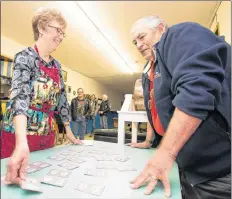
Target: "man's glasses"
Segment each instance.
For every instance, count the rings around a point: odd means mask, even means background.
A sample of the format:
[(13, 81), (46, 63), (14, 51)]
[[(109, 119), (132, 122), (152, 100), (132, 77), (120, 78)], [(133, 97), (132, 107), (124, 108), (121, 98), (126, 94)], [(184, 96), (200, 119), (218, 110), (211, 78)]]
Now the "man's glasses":
[(49, 25), (48, 26), (48, 27), (55, 28), (58, 34), (62, 35), (65, 39), (66, 38), (66, 34), (63, 32), (61, 28)]

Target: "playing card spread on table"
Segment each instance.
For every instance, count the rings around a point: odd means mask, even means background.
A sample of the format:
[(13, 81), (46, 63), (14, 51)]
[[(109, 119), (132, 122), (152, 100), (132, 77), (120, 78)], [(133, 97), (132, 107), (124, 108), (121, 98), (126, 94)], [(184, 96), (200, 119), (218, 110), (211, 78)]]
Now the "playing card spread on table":
[(35, 162), (28, 165), (26, 169), (26, 173), (30, 174), (31, 173), (36, 172), (44, 168), (51, 166), (51, 164), (39, 161), (37, 162)]
[(92, 154), (86, 153), (82, 153), (77, 156), (82, 157), (89, 158), (94, 157), (94, 155)]
[(106, 154), (109, 155), (121, 155), (119, 153), (110, 151), (107, 151)]
[(95, 174), (96, 177), (106, 177), (107, 176), (107, 172), (106, 171), (98, 170), (97, 170)]
[(104, 158), (102, 156), (96, 155), (92, 157), (94, 157), (97, 161), (104, 161)]
[(39, 192), (43, 192), (41, 188), (41, 184), (38, 180), (30, 178), (26, 178), (26, 179), (22, 181), (21, 186), (22, 189), (32, 191)]
[(61, 161), (65, 159), (65, 157), (57, 156), (51, 156), (47, 158), (58, 161)]
[(68, 150), (69, 151), (79, 153), (83, 152), (85, 150), (81, 148), (73, 148)]
[(113, 163), (109, 162), (101, 162), (97, 164), (97, 169), (117, 169), (117, 168)]
[(91, 184), (85, 182), (81, 182), (77, 185), (76, 189), (79, 191), (87, 193), (94, 195), (100, 196), (103, 191), (105, 187), (106, 186), (101, 185)]
[(63, 162), (59, 164), (58, 165), (66, 169), (71, 170), (81, 167), (79, 165), (69, 162)]
[(127, 157), (116, 157), (115, 160), (121, 162), (125, 162), (129, 160), (131, 158)]
[(118, 166), (117, 170), (121, 172), (126, 171), (136, 171), (138, 170), (134, 167), (130, 166)]
[(68, 160), (75, 163), (80, 164), (86, 162), (86, 161), (77, 157), (70, 157), (66, 159)]
[(71, 173), (70, 171), (66, 171), (62, 170), (53, 169), (51, 170), (47, 173), (47, 175), (59, 177), (68, 178)]
[(41, 180), (42, 183), (47, 184), (53, 185), (55, 186), (62, 187), (66, 184), (67, 180), (68, 179), (62, 178), (60, 178), (58, 177), (45, 175)]
[(51, 164), (44, 162), (40, 161), (36, 161), (38, 162), (31, 163), (28, 165), (30, 169), (31, 168), (41, 169), (51, 166)]
[(96, 154), (100, 155), (104, 153), (104, 151), (100, 150), (93, 150), (88, 152), (92, 154)]
[(92, 169), (86, 169), (84, 173), (84, 175), (93, 176), (95, 175), (96, 171)]
[(28, 174), (39, 171), (40, 170), (42, 169), (38, 167), (39, 168), (33, 167), (27, 167), (26, 172)]
[(103, 155), (102, 156), (98, 155), (94, 155), (96, 156), (92, 156), (98, 161), (112, 161), (113, 159), (111, 157)]
[(76, 154), (76, 153), (69, 151), (65, 152), (62, 152), (61, 155), (68, 156), (75, 156)]

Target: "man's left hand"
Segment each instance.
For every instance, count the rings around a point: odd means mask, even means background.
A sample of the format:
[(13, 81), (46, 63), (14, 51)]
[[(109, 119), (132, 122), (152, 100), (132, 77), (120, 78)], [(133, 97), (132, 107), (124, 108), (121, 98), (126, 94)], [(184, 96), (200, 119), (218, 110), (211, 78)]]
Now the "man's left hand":
[(129, 183), (133, 184), (130, 186), (134, 189), (137, 189), (141, 187), (144, 183), (147, 183), (147, 187), (145, 193), (147, 195), (151, 194), (153, 190), (154, 190), (158, 180), (162, 181), (164, 188), (165, 195), (166, 197), (170, 197), (171, 195), (171, 191), (170, 184), (168, 176), (171, 169), (175, 160), (175, 157), (170, 154), (168, 150), (162, 149), (158, 149), (155, 153), (153, 157), (148, 163), (141, 173), (133, 180)]

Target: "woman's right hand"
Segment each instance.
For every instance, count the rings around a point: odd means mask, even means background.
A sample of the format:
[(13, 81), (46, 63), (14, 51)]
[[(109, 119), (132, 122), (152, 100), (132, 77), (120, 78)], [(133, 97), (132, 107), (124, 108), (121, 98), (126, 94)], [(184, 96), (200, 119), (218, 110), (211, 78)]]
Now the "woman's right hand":
[(19, 146), (16, 145), (16, 147), (8, 163), (7, 168), (6, 179), (6, 183), (11, 184), (21, 184), (22, 180), (25, 180), (26, 174), (26, 169), (28, 165), (30, 152), (29, 149), (28, 144), (26, 143), (22, 144), (17, 145)]
[(151, 147), (151, 143), (145, 140), (144, 142), (138, 143), (133, 143), (127, 144), (130, 146), (134, 148), (136, 148), (147, 149)]

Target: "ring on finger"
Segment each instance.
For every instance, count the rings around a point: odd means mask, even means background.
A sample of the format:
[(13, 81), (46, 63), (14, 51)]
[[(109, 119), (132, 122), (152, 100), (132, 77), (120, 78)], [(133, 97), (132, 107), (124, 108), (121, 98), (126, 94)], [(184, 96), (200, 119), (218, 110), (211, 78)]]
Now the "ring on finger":
[(157, 181), (157, 178), (153, 176), (150, 176), (150, 179), (153, 181)]

